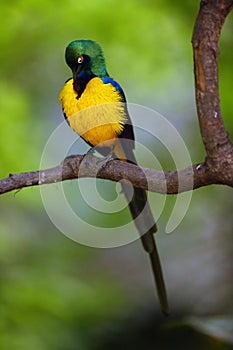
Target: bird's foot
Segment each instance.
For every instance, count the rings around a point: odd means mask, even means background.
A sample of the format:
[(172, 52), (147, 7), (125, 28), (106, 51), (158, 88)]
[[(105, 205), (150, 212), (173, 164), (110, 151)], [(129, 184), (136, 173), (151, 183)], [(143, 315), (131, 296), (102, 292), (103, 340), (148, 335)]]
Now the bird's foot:
[(82, 158), (82, 162), (86, 162), (84, 163), (88, 164), (90, 163), (91, 165), (91, 159), (94, 154), (95, 150), (95, 148), (91, 148), (84, 154), (83, 154)]
[[(112, 152), (107, 155), (107, 156), (100, 158), (97, 159), (99, 160), (95, 160), (95, 162), (99, 169), (104, 169), (110, 161), (114, 160), (115, 159)], [(82, 163), (83, 161), (86, 165), (90, 165), (93, 164), (93, 160), (92, 158), (94, 154), (95, 150), (95, 148), (93, 147), (88, 150), (86, 154), (84, 154), (82, 158)]]
[(110, 161), (114, 160), (115, 159), (112, 153), (110, 153), (110, 154), (103, 158), (101, 158), (97, 161), (98, 167), (99, 165), (101, 169), (104, 169)]

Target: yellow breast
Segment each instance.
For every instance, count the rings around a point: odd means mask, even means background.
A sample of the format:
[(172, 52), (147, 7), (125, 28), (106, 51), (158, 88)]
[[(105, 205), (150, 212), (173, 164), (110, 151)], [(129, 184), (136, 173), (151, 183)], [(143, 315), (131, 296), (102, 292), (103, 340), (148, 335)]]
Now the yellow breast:
[(122, 132), (126, 119), (124, 109), (124, 104), (121, 100), (121, 97), (117, 90), (110, 84), (104, 84), (100, 78), (96, 77), (89, 81), (80, 97), (76, 93), (73, 88), (73, 79), (70, 79), (64, 86), (59, 95), (63, 110), (67, 118), (72, 129), (81, 136), (89, 143), (94, 146), (109, 145), (114, 144), (116, 137)]

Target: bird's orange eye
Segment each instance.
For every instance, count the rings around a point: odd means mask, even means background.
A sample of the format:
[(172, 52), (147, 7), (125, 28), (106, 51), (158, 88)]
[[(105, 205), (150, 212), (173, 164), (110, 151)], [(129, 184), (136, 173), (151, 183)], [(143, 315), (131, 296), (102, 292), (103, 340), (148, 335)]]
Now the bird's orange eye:
[(80, 64), (83, 62), (84, 58), (82, 55), (77, 58), (77, 62)]

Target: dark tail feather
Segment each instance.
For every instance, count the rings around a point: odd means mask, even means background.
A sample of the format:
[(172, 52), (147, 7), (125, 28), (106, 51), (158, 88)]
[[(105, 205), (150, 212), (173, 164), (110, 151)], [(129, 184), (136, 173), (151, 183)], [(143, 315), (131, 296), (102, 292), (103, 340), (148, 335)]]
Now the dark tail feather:
[(149, 254), (152, 268), (157, 291), (159, 301), (162, 312), (166, 315), (170, 314), (169, 313), (169, 308), (166, 290), (165, 284), (163, 276), (162, 269), (154, 237), (154, 233), (156, 233), (157, 229), (154, 219), (147, 201), (147, 196), (146, 191), (138, 188), (134, 188), (134, 193), (132, 199), (131, 198), (132, 193), (129, 185), (122, 183), (122, 188), (127, 200), (129, 203), (129, 207), (136, 226), (140, 234), (141, 241), (144, 248)]
[(166, 288), (163, 276), (162, 269), (159, 256), (155, 242), (153, 235), (152, 238), (154, 241), (154, 250), (150, 253), (149, 254), (152, 268), (156, 286), (159, 301), (161, 310), (165, 315), (169, 315), (170, 311), (167, 297)]
[[(122, 188), (128, 203), (129, 203), (130, 212), (134, 220), (135, 225), (139, 232), (142, 244), (146, 252), (149, 254), (153, 273), (160, 305), (162, 311), (165, 315), (169, 315), (169, 308), (165, 284), (162, 271), (160, 260), (158, 253), (154, 236), (157, 230), (157, 227), (155, 222), (149, 205), (147, 199), (147, 195), (145, 190), (137, 188), (133, 188), (133, 195), (132, 192), (132, 187), (122, 181)], [(118, 158), (122, 158), (131, 163), (137, 164), (133, 151), (134, 141), (127, 138), (126, 139), (122, 138), (120, 145), (120, 150), (123, 150), (123, 155), (122, 157), (117, 154), (115, 154)], [(121, 154), (119, 148), (117, 153)]]

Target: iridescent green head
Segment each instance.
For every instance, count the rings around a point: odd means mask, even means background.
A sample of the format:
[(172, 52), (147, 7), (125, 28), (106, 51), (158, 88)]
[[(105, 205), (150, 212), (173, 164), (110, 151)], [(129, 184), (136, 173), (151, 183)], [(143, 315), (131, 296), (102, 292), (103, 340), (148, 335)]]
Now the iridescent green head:
[(73, 73), (74, 79), (82, 72), (86, 72), (91, 73), (99, 77), (106, 76), (107, 74), (104, 56), (101, 47), (95, 42), (91, 40), (75, 40), (68, 45), (66, 49), (65, 56), (66, 62), (71, 69)]

